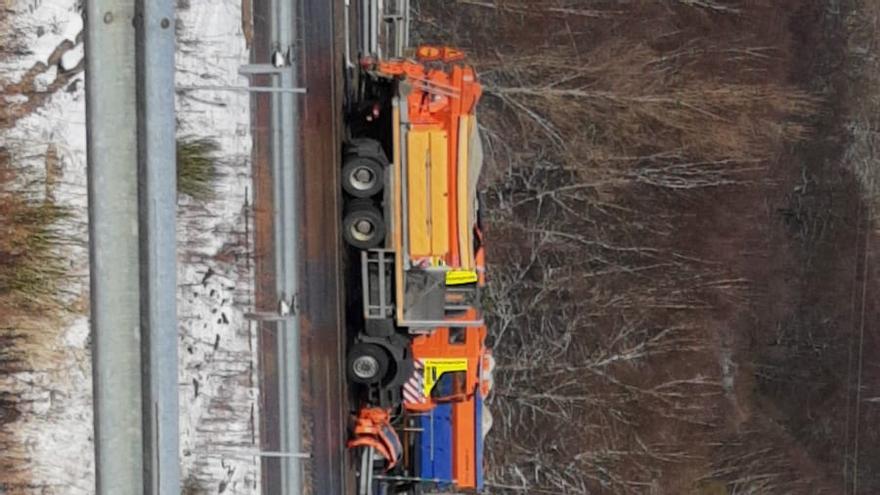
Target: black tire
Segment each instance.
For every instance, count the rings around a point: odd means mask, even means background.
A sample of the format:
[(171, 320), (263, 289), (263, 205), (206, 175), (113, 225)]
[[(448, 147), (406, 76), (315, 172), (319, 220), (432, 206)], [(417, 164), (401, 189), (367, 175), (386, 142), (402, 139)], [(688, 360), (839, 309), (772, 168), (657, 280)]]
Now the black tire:
[(385, 174), (384, 166), (379, 162), (372, 158), (367, 156), (351, 155), (346, 160), (342, 170), (342, 181), (343, 189), (352, 196), (356, 198), (369, 198), (381, 192), (384, 186)]
[(350, 380), (356, 383), (370, 385), (380, 383), (387, 373), (389, 366), (389, 358), (387, 353), (378, 345), (365, 343), (359, 343), (354, 345), (348, 354), (347, 363), (347, 371)]
[(359, 249), (370, 249), (380, 246), (385, 237), (386, 229), (383, 217), (379, 209), (371, 204), (356, 201), (351, 204), (343, 220), (342, 230), (345, 241), (350, 245)]

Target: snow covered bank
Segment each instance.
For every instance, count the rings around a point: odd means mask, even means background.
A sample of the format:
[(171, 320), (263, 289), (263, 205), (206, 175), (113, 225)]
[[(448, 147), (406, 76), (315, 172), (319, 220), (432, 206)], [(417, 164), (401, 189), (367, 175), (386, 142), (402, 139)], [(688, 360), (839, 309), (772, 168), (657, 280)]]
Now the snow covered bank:
[[(31, 333), (40, 344), (39, 354), (28, 360), (29, 369), (0, 375), (0, 390), (11, 392), (21, 404), (18, 418), (3, 427), (23, 449), (15, 452), (0, 452), (0, 465), (16, 464), (16, 483), (9, 473), (0, 473), (0, 493), (82, 494), (94, 493), (94, 464), (92, 454), (91, 377), (88, 330), (88, 281), (85, 110), (81, 0), (9, 0), (4, 5), (7, 11), (4, 41), (14, 41), (14, 56), (0, 56), (0, 145), (14, 167), (15, 181), (32, 199), (53, 201), (72, 213), (61, 225), (65, 240), (57, 254), (69, 263), (71, 275), (59, 296), (65, 309), (57, 319), (22, 322), (15, 330)], [(243, 318), (251, 303), (252, 278), (247, 227), (250, 160), (249, 96), (241, 93), (197, 92), (178, 95), (179, 135), (215, 139), (219, 146), (214, 196), (202, 204), (182, 196), (179, 207), (178, 241), (179, 245), (180, 386), (182, 475), (189, 493), (259, 493), (259, 462), (240, 453), (254, 450), (258, 439), (258, 392), (254, 328)], [(240, 4), (234, 1), (189, 0), (179, 2), (177, 76), (179, 86), (242, 84), (235, 71), (249, 60), (242, 30)]]
[(4, 147), (13, 173), (16, 192), (34, 201), (54, 203), (71, 213), (57, 226), (63, 241), (56, 254), (69, 264), (69, 278), (63, 283), (58, 298), (64, 308), (51, 318), (31, 312), (26, 318), (15, 318), (10, 327), (27, 335), (29, 343), (22, 351), (24, 366), (14, 372), (0, 375), (0, 389), (14, 394), (20, 415), (14, 423), (6, 425), (6, 432), (13, 435), (24, 454), (15, 459), (18, 476), (7, 480), (0, 472), (0, 485), (10, 493), (83, 494), (93, 492), (94, 464), (92, 456), (91, 369), (88, 348), (88, 321), (85, 315), (87, 292), (85, 113), (82, 66), (82, 18), (77, 0), (10, 1), (6, 35), (12, 37), (18, 53), (0, 58), (0, 105), (3, 117), (0, 127), (0, 146)]
[[(199, 91), (178, 93), (179, 136), (215, 139), (220, 147), (214, 198), (205, 204), (199, 204), (183, 197), (179, 209), (179, 296), (181, 332), (181, 438), (184, 472), (188, 485), (212, 493), (259, 493), (259, 461), (241, 454), (258, 449), (258, 387), (256, 371), (256, 328), (243, 318), (252, 301), (253, 274), (249, 257), (248, 206), (251, 149), (249, 95), (239, 92)], [(186, 87), (246, 84), (237, 74), (238, 67), (248, 62), (248, 52), (242, 30), (240, 1), (191, 0), (178, 13), (177, 85)]]

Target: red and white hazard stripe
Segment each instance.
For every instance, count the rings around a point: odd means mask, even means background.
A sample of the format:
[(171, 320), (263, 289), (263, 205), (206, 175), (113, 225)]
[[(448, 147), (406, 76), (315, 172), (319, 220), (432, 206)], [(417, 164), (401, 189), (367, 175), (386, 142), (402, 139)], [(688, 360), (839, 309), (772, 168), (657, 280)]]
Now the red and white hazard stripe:
[(413, 374), (403, 386), (403, 394), (405, 402), (412, 403), (426, 403), (426, 398), (423, 393), (424, 383), (424, 366), (421, 360), (415, 360)]

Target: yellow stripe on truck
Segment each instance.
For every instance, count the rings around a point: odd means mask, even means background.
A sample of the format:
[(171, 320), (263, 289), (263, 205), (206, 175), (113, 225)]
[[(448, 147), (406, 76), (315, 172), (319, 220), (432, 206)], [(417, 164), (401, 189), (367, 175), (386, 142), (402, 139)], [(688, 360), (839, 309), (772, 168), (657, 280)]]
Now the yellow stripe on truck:
[(431, 254), (431, 249), (429, 225), (429, 206), (428, 201), (430, 197), (428, 193), (428, 155), (429, 137), (428, 132), (411, 130), (407, 135), (407, 196), (408, 208), (409, 248), (411, 256), (427, 256)]
[(452, 286), (469, 284), (478, 282), (478, 273), (474, 270), (451, 270), (446, 273), (445, 280), (447, 286)]
[(427, 359), (423, 360), (424, 368), (425, 372), (424, 377), (423, 392), (426, 397), (430, 397), (433, 389), (444, 373), (450, 372), (467, 371), (468, 367), (468, 360), (465, 358), (436, 358), (434, 359)]
[(445, 131), (437, 129), (412, 130), (408, 133), (407, 142), (408, 146), (407, 181), (408, 188), (409, 242), (410, 257), (443, 257), (449, 253), (449, 203), (447, 135)]
[(449, 198), (448, 169), (449, 165), (447, 135), (444, 130), (429, 131), (430, 137), (430, 182), (431, 198), (430, 223), (432, 227), (432, 256), (445, 256), (449, 250)]

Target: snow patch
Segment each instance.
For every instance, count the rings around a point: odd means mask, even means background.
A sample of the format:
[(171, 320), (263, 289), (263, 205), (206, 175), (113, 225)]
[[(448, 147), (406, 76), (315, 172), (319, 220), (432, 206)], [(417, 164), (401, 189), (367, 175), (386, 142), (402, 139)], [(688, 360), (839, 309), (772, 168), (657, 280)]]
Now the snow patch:
[(27, 96), (19, 94), (12, 94), (10, 95), (4, 95), (3, 98), (6, 104), (20, 104), (27, 103), (29, 100)]
[(84, 26), (81, 10), (81, 4), (76, 0), (12, 0), (6, 8), (13, 26), (20, 31), (19, 42), (26, 47), (28, 54), (5, 62), (0, 62), (0, 73), (5, 78), (17, 80), (38, 61), (47, 64), (49, 56), (65, 39), (75, 43)]
[(62, 337), (62, 344), (67, 347), (79, 349), (86, 349), (88, 345), (90, 332), (89, 319), (85, 317), (81, 317), (74, 320), (66, 330)]
[(63, 54), (60, 61), (60, 66), (63, 71), (70, 71), (77, 67), (84, 57), (84, 44), (80, 44)]
[(34, 79), (34, 89), (38, 92), (44, 92), (48, 90), (50, 84), (57, 78), (58, 70), (58, 66), (51, 66), (44, 72), (38, 75)]
[[(227, 453), (257, 450), (259, 443), (259, 401), (257, 375), (256, 328), (243, 315), (252, 308), (253, 274), (247, 253), (248, 193), (251, 182), (250, 98), (246, 93), (199, 91), (178, 93), (179, 137), (214, 139), (219, 147), (214, 199), (205, 204), (181, 196), (178, 209), (179, 268), (178, 273), (181, 340), (181, 419), (181, 452), (185, 479), (201, 487), (224, 487), (227, 493), (260, 493), (260, 459)], [(191, 0), (189, 9), (178, 11), (177, 85), (185, 86), (212, 84), (240, 85), (244, 83), (237, 73), (239, 66), (249, 62), (249, 54), (241, 28), (241, 5), (235, 1)]]

